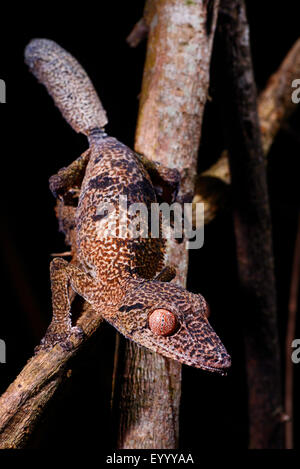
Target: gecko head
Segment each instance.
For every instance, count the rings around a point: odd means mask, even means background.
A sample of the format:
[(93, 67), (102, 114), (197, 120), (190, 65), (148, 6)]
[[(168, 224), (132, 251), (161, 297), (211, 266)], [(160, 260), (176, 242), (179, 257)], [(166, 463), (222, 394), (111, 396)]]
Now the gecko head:
[(114, 326), (127, 337), (139, 344), (172, 359), (177, 360), (185, 364), (213, 372), (224, 374), (231, 364), (230, 357), (221, 341), (209, 323), (208, 318), (208, 307), (206, 301), (201, 295), (192, 293), (177, 285), (153, 280), (154, 281), (132, 281), (132, 285), (128, 289), (123, 302), (119, 309), (118, 313), (111, 321)]

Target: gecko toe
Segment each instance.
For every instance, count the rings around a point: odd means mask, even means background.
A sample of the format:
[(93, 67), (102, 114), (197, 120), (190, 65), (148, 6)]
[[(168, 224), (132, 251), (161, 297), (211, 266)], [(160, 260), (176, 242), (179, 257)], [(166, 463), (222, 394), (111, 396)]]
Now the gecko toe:
[(71, 350), (75, 346), (74, 339), (77, 343), (78, 340), (82, 341), (84, 339), (85, 335), (82, 329), (78, 326), (74, 326), (67, 332), (63, 332), (57, 333), (49, 331), (45, 335), (41, 342), (34, 350), (35, 354), (43, 350), (45, 351), (54, 348), (58, 343), (62, 349), (67, 350)]

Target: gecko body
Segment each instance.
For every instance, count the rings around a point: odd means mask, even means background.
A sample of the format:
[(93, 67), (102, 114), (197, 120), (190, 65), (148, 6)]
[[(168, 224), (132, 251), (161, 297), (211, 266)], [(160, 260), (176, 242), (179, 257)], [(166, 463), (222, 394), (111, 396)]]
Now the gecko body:
[[(98, 210), (109, 202), (119, 216), (133, 204), (141, 204), (151, 211), (151, 204), (157, 202), (157, 193), (154, 180), (137, 154), (113, 137), (107, 136), (104, 130), (107, 120), (105, 112), (89, 78), (74, 57), (51, 40), (37, 39), (30, 42), (25, 51), (25, 60), (34, 74), (45, 86), (66, 119), (75, 130), (88, 136), (89, 149), (74, 165), (78, 168), (82, 166), (84, 173), (75, 217), (77, 265), (70, 264), (59, 258), (53, 260), (50, 267), (52, 290), (53, 318), (43, 345), (52, 344), (71, 331), (70, 305), (68, 289), (69, 285), (111, 324), (126, 337), (153, 351), (186, 364), (207, 370), (222, 373), (230, 366), (230, 358), (221, 341), (210, 325), (207, 316), (208, 307), (202, 295), (192, 293), (170, 281), (174, 276), (173, 268), (164, 267), (165, 243), (161, 236), (151, 237), (151, 226), (147, 226), (147, 235), (131, 236), (110, 235), (114, 221), (111, 212)], [(72, 187), (74, 173), (69, 166), (50, 179), (50, 187), (55, 194), (62, 194)], [(157, 175), (165, 179), (174, 192), (178, 179), (177, 172), (157, 165)], [(120, 208), (120, 196), (126, 197), (126, 207)]]

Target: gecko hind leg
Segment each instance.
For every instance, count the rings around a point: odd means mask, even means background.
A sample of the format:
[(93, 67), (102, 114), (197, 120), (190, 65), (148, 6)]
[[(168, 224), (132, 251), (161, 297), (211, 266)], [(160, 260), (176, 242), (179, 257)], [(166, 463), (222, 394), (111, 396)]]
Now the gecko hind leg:
[(72, 332), (83, 336), (83, 332), (78, 326), (72, 326), (71, 313), (71, 307), (69, 293), (69, 286), (78, 294), (88, 301), (96, 286), (94, 280), (88, 275), (77, 267), (60, 258), (54, 258), (50, 265), (50, 272), (52, 296), (52, 303), (53, 315), (52, 320), (40, 345), (36, 351), (54, 346), (55, 344), (60, 343), (64, 346), (70, 346), (68, 339)]
[(51, 191), (56, 198), (61, 197), (67, 202), (66, 198), (71, 199), (75, 197), (79, 194), (80, 187), (84, 176), (86, 167), (90, 157), (90, 149), (88, 149), (78, 158), (69, 165), (69, 166), (61, 168), (58, 173), (50, 177), (49, 182), (49, 186)]

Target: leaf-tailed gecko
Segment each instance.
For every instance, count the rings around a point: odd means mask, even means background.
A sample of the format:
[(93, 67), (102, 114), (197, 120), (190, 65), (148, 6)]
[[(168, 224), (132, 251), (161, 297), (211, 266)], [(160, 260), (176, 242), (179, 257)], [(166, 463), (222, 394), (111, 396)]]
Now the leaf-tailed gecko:
[(207, 316), (208, 307), (204, 298), (170, 282), (177, 274), (172, 267), (164, 267), (164, 241), (161, 236), (155, 238), (150, 236), (126, 237), (110, 235), (113, 221), (110, 211), (99, 211), (99, 207), (107, 203), (111, 204), (121, 216), (120, 195), (127, 196), (126, 210), (131, 203), (142, 203), (149, 209), (157, 199), (154, 178), (150, 179), (151, 168), (156, 167), (156, 175), (167, 183), (166, 197), (173, 198), (178, 182), (177, 172), (152, 162), (147, 172), (147, 160), (105, 133), (104, 127), (107, 123), (106, 113), (88, 76), (76, 59), (52, 40), (34, 38), (25, 49), (25, 60), (31, 71), (46, 88), (67, 121), (75, 130), (87, 136), (90, 148), (67, 168), (63, 168), (50, 179), (50, 188), (57, 197), (65, 194), (74, 184), (74, 179), (82, 172), (82, 181), (75, 221), (76, 231), (76, 245), (78, 265), (71, 264), (60, 258), (55, 258), (50, 265), (53, 317), (41, 346), (48, 347), (67, 338), (72, 331), (79, 329), (72, 325), (70, 307), (69, 286), (93, 306), (97, 312), (127, 338), (167, 357), (195, 367), (224, 374), (230, 366), (230, 357), (221, 341), (210, 325)]

